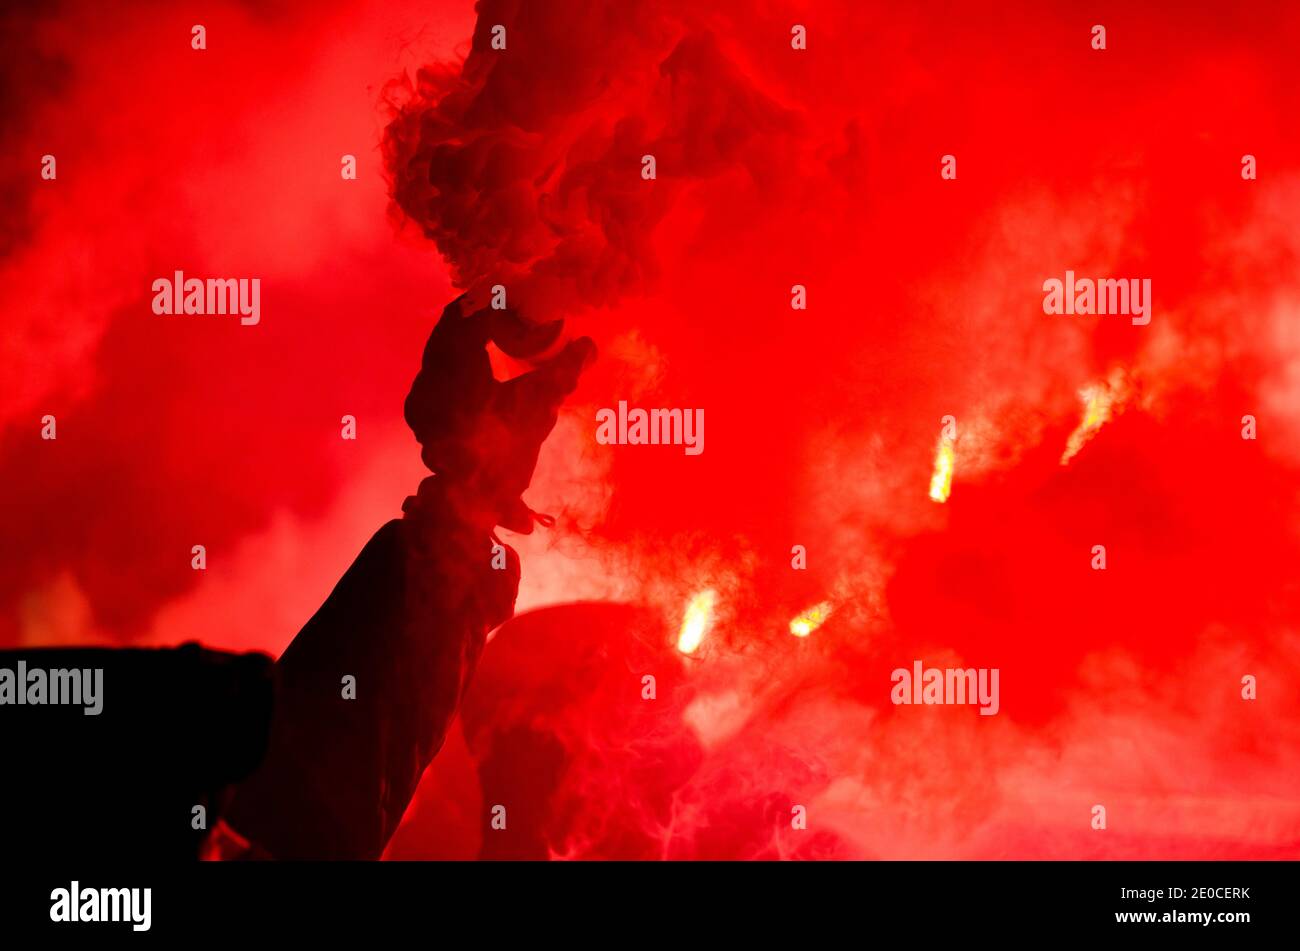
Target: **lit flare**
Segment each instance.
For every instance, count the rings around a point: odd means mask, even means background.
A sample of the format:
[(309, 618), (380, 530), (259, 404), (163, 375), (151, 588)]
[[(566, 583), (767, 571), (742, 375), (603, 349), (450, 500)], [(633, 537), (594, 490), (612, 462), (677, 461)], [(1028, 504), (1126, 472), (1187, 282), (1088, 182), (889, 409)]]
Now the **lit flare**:
[(828, 602), (822, 602), (802, 612), (798, 617), (790, 621), (789, 628), (791, 634), (797, 637), (807, 637), (827, 620), (832, 611), (832, 604)]
[(705, 590), (696, 594), (688, 604), (677, 641), (677, 649), (684, 654), (692, 654), (698, 649), (712, 624), (716, 595), (713, 590)]
[(1128, 387), (1123, 371), (1117, 368), (1104, 380), (1084, 386), (1078, 393), (1083, 406), (1083, 416), (1081, 422), (1070, 435), (1060, 461), (1061, 466), (1066, 465), (1096, 434), (1103, 426), (1117, 415), (1128, 395)]
[(946, 437), (941, 437), (936, 452), (934, 467), (929, 490), (929, 497), (934, 501), (940, 503), (946, 502), (951, 492), (952, 479), (954, 468), (954, 454), (953, 441)]

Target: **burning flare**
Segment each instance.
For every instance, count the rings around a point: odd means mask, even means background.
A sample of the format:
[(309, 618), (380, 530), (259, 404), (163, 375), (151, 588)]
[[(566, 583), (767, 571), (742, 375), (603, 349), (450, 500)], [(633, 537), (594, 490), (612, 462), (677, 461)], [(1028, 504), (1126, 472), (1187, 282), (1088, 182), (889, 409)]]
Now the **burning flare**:
[(1120, 411), (1128, 394), (1127, 380), (1122, 369), (1116, 367), (1106, 380), (1086, 385), (1078, 393), (1084, 407), (1083, 417), (1080, 423), (1068, 438), (1066, 448), (1059, 461), (1062, 466), (1066, 465), (1098, 431)]
[(823, 624), (831, 614), (833, 606), (830, 602), (824, 601), (806, 610), (790, 622), (789, 627), (790, 633), (798, 637), (806, 637)]
[(929, 490), (929, 496), (934, 502), (945, 503), (950, 494), (954, 465), (953, 439), (941, 436), (936, 453), (934, 467)]
[(678, 638), (677, 648), (681, 653), (690, 654), (697, 650), (711, 626), (713, 611), (717, 596), (713, 590), (705, 590), (696, 594), (688, 604)]

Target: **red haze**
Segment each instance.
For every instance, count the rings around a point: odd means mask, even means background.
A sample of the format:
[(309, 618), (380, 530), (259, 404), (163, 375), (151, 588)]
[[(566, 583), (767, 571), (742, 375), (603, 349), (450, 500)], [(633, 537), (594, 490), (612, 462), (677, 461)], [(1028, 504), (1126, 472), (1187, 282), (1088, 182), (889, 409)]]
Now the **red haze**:
[[(483, 3), (278, 5), (270, 15), (213, 7), (207, 52), (189, 50), (189, 15), (159, 7), (111, 17), (84, 3), (18, 22), (28, 41), (6, 58), (3, 276), (12, 298), (2, 341), (3, 643), (181, 641), (279, 650), (422, 473), (400, 409), (430, 323), (457, 287), (505, 282), (516, 306), (594, 337), (601, 353), (545, 451), (528, 503), (561, 521), (524, 541), (521, 610), (588, 598), (635, 604), (635, 624), (611, 607), (583, 629), (526, 617), (497, 635), (464, 728), (432, 768), (392, 851), (405, 856), (508, 854), (469, 829), (502, 788), (532, 821), (520, 851), (570, 857), (1295, 857), (1300, 851), (1296, 517), (1300, 393), (1296, 216), (1300, 210), (1295, 11), (1285, 5), (1150, 12), (1104, 3), (1081, 15), (1022, 4), (928, 12), (875, 3)], [(263, 278), (260, 326), (152, 315), (148, 281), (175, 270)], [(913, 662), (1001, 669), (1001, 713), (890, 704), (890, 671)], [(618, 402), (705, 410), (707, 450), (596, 444), (593, 413)], [(1044, 314), (1042, 281), (1065, 274), (1152, 279), (1152, 322)], [(1065, 467), (1059, 458), (1084, 414), (1078, 390), (1120, 371), (1129, 395)], [(706, 586), (718, 592), (718, 615), (699, 652), (684, 659), (672, 647), (687, 599)], [(528, 720), (506, 689), (545, 704), (517, 761), (491, 759), (483, 742)], [(941, 506), (926, 494), (943, 416), (957, 424), (952, 496)], [(828, 598), (836, 611), (807, 639), (790, 636), (789, 619)], [(42, 153), (59, 155), (57, 184), (37, 178)], [(359, 418), (356, 444), (337, 439), (343, 413)], [(37, 438), (44, 413), (59, 417), (57, 443)], [(647, 710), (642, 676), (670, 683)], [(189, 570), (194, 543), (208, 545), (210, 570)], [(338, 179), (342, 154), (358, 156), (359, 180)], [(486, 46), (496, 23), (508, 27), (505, 54)], [(793, 23), (807, 25), (808, 50), (789, 48)], [(790, 309), (792, 285), (807, 287), (808, 310)], [(1107, 26), (1107, 50), (1090, 48), (1092, 24)], [(807, 547), (807, 571), (790, 569), (793, 544)], [(1243, 675), (1258, 678), (1258, 700), (1240, 699)], [(1109, 810), (1104, 833), (1088, 824), (1095, 803)], [(1107, 546), (1107, 571), (1089, 567), (1095, 544)], [(1241, 178), (1246, 153), (1258, 157), (1259, 180)], [(1242, 416), (1257, 418), (1258, 439), (1242, 440)], [(641, 178), (642, 155), (656, 156), (656, 180)], [(808, 829), (790, 828), (793, 806), (806, 807)], [(573, 649), (528, 650), (524, 635)], [(940, 179), (945, 154), (956, 156), (957, 179)]]

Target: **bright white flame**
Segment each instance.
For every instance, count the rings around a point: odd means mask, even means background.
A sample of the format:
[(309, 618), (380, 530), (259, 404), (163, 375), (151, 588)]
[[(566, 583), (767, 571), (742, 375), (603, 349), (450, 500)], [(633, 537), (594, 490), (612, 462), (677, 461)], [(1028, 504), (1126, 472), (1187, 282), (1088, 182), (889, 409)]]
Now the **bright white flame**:
[(790, 622), (789, 627), (790, 633), (798, 637), (806, 637), (823, 624), (829, 616), (833, 607), (830, 602), (822, 602), (806, 610)]
[(937, 450), (929, 491), (929, 496), (933, 501), (941, 503), (946, 502), (950, 494), (954, 467), (954, 453), (952, 440), (941, 436)]
[(677, 648), (681, 653), (690, 654), (697, 650), (711, 626), (714, 606), (716, 602), (716, 593), (711, 590), (705, 590), (696, 594), (688, 604), (678, 638)]

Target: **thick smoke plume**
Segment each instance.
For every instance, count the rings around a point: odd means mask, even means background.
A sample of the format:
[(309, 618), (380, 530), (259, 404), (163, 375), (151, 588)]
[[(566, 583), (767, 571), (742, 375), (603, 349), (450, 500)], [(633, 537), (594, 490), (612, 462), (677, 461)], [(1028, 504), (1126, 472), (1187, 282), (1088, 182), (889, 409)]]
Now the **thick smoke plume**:
[[(567, 315), (579, 308), (615, 306), (626, 294), (654, 287), (659, 273), (654, 232), (680, 201), (716, 180), (739, 176), (758, 190), (788, 177), (799, 150), (799, 115), (768, 96), (725, 47), (725, 33), (699, 5), (686, 2), (550, 5), (504, 0), (482, 4), (468, 56), (461, 69), (421, 69), (414, 81), (389, 87), (400, 110), (384, 141), (396, 203), (437, 244), (460, 287), (486, 282), (506, 285), (516, 305), (537, 321)], [(646, 156), (654, 158), (655, 179), (643, 176)]]

